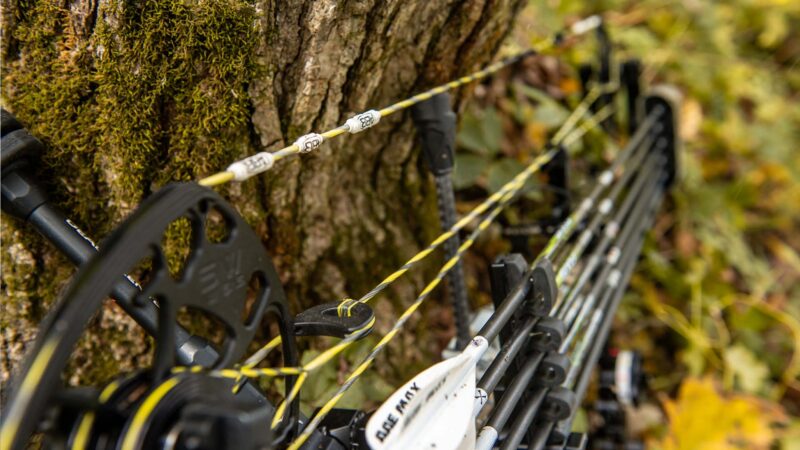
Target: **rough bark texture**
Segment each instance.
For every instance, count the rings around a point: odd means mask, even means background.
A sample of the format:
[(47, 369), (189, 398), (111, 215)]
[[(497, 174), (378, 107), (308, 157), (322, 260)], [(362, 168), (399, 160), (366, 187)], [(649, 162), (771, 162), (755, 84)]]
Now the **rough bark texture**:
[[(476, 68), (492, 59), (523, 0), (338, 1), (334, 0), (278, 1), (201, 0), (149, 1), (95, 0), (3, 2), (3, 105), (49, 147), (37, 175), (45, 181), (56, 203), (93, 238), (103, 237), (146, 196), (172, 180), (193, 180), (226, 167), (234, 159), (260, 151), (277, 149), (310, 131), (329, 129), (356, 112), (386, 104)], [(282, 277), (295, 308), (361, 294), (438, 233), (432, 180), (421, 168), (409, 114), (397, 114), (362, 135), (345, 136), (327, 143), (317, 153), (279, 162), (271, 172), (250, 181), (220, 189), (262, 237)], [(36, 333), (36, 327), (75, 269), (30, 229), (4, 217), (2, 225), (2, 380), (6, 380)], [(150, 344), (117, 307), (109, 303), (78, 350), (73, 367), (74, 379), (105, 379), (109, 370), (128, 369), (145, 359)], [(420, 288), (423, 272), (414, 275), (387, 296), (402, 304)]]

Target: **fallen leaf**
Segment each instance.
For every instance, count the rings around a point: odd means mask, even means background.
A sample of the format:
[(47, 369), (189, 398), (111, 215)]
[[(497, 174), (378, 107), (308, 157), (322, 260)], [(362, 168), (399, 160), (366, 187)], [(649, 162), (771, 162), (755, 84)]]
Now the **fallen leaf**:
[(773, 409), (766, 408), (762, 402), (753, 397), (735, 394), (723, 395), (718, 391), (712, 378), (695, 378), (689, 377), (682, 383), (677, 400), (666, 400), (663, 405), (669, 420), (669, 431), (659, 446), (665, 450), (718, 450), (741, 449), (767, 449), (776, 438), (771, 426), (780, 419), (779, 414)]
[(762, 391), (765, 384), (769, 377), (769, 368), (761, 361), (747, 348), (741, 344), (737, 344), (730, 347), (725, 350), (724, 357), (726, 368), (733, 377), (735, 384), (745, 392), (754, 394)]
[(702, 107), (696, 99), (687, 97), (681, 106), (680, 119), (680, 134), (682, 139), (688, 141), (694, 139), (697, 135), (700, 129), (703, 119)]

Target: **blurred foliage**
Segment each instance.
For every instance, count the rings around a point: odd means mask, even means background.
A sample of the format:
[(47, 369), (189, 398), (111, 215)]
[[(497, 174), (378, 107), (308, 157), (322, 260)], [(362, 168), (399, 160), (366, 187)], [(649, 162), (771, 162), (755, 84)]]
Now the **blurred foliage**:
[[(787, 450), (800, 441), (800, 314), (800, 107), (800, 2), (789, 0), (740, 0), (728, 2), (628, 0), (599, 1), (564, 0), (533, 3), (520, 15), (511, 47), (522, 48), (557, 30), (564, 23), (594, 13), (603, 13), (615, 45), (616, 57), (640, 58), (645, 65), (644, 80), (649, 85), (665, 82), (678, 86), (684, 94), (680, 117), (680, 132), (685, 144), (680, 156), (680, 180), (649, 236), (631, 290), (619, 314), (614, 338), (644, 352), (652, 391), (663, 399), (655, 403), (664, 412), (643, 426), (656, 448), (768, 448), (771, 443)], [(595, 59), (593, 44), (580, 42), (558, 57), (541, 57), (511, 74), (502, 74), (476, 90), (476, 98), (461, 117), (456, 177), (463, 209), (511, 177), (531, 157), (529, 149), (540, 149), (574, 104), (575, 76), (572, 66)], [(596, 135), (590, 135), (575, 153), (575, 165), (604, 155)], [(579, 179), (574, 190), (582, 191)]]
[(775, 440), (775, 433), (771, 426), (773, 422), (781, 420), (782, 412), (763, 401), (743, 395), (721, 395), (710, 378), (698, 379), (689, 377), (682, 385), (676, 400), (665, 400), (664, 407), (670, 420), (669, 434), (663, 441), (663, 450), (676, 450), (706, 448), (722, 450), (742, 448), (757, 449), (766, 449)]

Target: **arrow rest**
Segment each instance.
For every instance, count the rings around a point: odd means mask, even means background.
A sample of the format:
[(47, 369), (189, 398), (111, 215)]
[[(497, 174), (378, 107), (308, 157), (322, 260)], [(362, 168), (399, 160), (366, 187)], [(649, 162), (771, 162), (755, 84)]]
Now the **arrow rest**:
[(319, 450), (370, 450), (366, 440), (366, 424), (372, 415), (360, 410), (336, 408), (327, 416), (319, 429), (320, 433), (307, 441), (303, 448)]
[(363, 303), (355, 303), (352, 307), (348, 308), (346, 314), (339, 315), (340, 302), (334, 302), (313, 306), (294, 317), (294, 335), (299, 336), (327, 336), (343, 338), (362, 329), (369, 329), (362, 337), (372, 332), (368, 325), (374, 320), (374, 314), (371, 308)]

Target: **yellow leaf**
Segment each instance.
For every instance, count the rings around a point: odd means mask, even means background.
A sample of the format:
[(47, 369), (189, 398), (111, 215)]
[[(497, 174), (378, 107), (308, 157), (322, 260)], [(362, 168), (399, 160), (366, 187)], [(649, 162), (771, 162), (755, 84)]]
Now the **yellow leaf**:
[(547, 127), (543, 124), (536, 122), (530, 122), (525, 128), (525, 132), (526, 136), (533, 145), (534, 147), (539, 148), (543, 147), (546, 143), (547, 131)]
[(773, 48), (781, 43), (789, 32), (789, 26), (788, 19), (783, 11), (773, 9), (765, 11), (765, 18), (766, 22), (763, 30), (758, 37), (758, 42), (760, 46), (767, 48)]
[(782, 262), (793, 269), (796, 274), (800, 274), (800, 254), (789, 246), (776, 237), (771, 237), (765, 242), (774, 255)]
[(681, 106), (680, 121), (679, 127), (681, 138), (685, 141), (690, 141), (696, 137), (700, 129), (703, 119), (702, 107), (696, 99), (687, 97)]
[(683, 382), (676, 400), (666, 400), (664, 405), (669, 421), (669, 433), (659, 445), (665, 450), (720, 450), (743, 449), (767, 449), (776, 437), (771, 427), (779, 418), (775, 410), (767, 409), (757, 398), (741, 395), (721, 395), (717, 390), (711, 377), (701, 378), (688, 378)]

